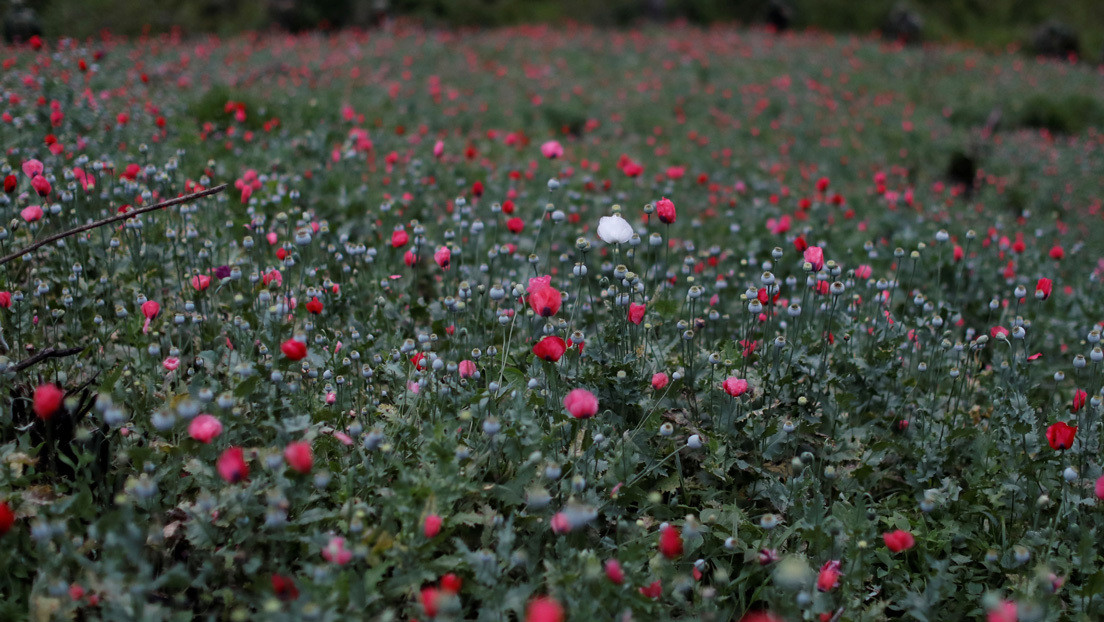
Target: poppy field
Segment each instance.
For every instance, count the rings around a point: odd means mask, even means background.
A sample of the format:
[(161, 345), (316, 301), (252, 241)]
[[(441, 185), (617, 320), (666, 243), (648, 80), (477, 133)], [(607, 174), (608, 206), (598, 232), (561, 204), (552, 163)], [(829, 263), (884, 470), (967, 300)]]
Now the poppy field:
[(1104, 105), (1101, 67), (956, 46), (903, 47), (870, 37), (680, 26), (616, 31), (574, 26), (438, 32), (400, 23), (389, 31), (41, 41), (0, 51), (0, 205), (0, 565), (0, 620), (610, 620), (1092, 620), (1104, 618), (1104, 350)]

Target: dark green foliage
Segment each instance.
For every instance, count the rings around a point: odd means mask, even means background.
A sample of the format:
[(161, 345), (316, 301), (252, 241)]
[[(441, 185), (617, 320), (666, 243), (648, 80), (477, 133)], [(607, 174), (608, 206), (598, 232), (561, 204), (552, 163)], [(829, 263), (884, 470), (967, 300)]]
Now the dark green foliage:
[(1025, 100), (1018, 119), (1020, 125), (1024, 127), (1045, 129), (1062, 134), (1072, 134), (1080, 132), (1089, 127), (1100, 127), (1104, 122), (1104, 107), (1099, 100), (1086, 95), (1075, 94), (1062, 97), (1052, 97), (1045, 95), (1036, 95)]

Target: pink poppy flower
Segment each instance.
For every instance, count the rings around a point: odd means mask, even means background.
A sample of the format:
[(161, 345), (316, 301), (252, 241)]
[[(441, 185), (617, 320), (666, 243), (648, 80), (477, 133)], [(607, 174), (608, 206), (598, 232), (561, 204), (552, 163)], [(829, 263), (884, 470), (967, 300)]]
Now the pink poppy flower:
[(550, 140), (543, 143), (540, 148), (541, 153), (545, 158), (552, 159), (558, 158), (563, 156), (564, 150), (561, 144), (555, 140)]
[(215, 417), (209, 414), (200, 414), (193, 419), (189, 426), (189, 434), (192, 438), (205, 444), (209, 444), (213, 439), (221, 434), (223, 427), (220, 421)]
[(285, 460), (292, 469), (303, 474), (310, 472), (313, 465), (313, 456), (310, 444), (307, 442), (292, 442), (287, 445), (284, 452)]
[(892, 552), (896, 553), (911, 549), (915, 544), (915, 539), (910, 532), (902, 530), (894, 531), (883, 534), (883, 539), (886, 545)]
[(334, 536), (330, 540), (322, 552), (323, 558), (329, 562), (338, 565), (346, 565), (352, 558), (352, 552), (347, 549), (345, 543), (345, 538), (338, 536)]
[(22, 209), (20, 213), (22, 218), (29, 223), (37, 221), (44, 217), (44, 213), (41, 207), (37, 205), (32, 205)]
[(597, 413), (598, 407), (598, 401), (595, 395), (586, 389), (578, 388), (568, 393), (564, 398), (563, 403), (566, 410), (576, 419), (584, 419), (592, 417)]
[(42, 162), (36, 159), (32, 159), (22, 163), (22, 170), (28, 177), (32, 179), (36, 176), (41, 175), (44, 171), (44, 167)]
[(733, 376), (725, 379), (722, 384), (723, 390), (732, 397), (739, 397), (749, 390), (748, 382), (744, 379), (740, 379)]
[(445, 246), (440, 246), (434, 254), (434, 260), (442, 269), (446, 270), (449, 268), (451, 256), (451, 252), (449, 248)]
[(667, 224), (671, 224), (675, 222), (676, 218), (676, 210), (672, 201), (664, 197), (655, 203), (655, 207), (657, 216), (662, 223)]
[(441, 529), (443, 522), (442, 518), (435, 514), (430, 514), (425, 519), (423, 523), (423, 531), (424, 535), (427, 539), (431, 539), (438, 535)]
[(470, 360), (464, 360), (459, 363), (458, 368), (459, 374), (461, 378), (471, 378), (476, 373), (477, 369), (475, 363)]
[(244, 459), (243, 450), (239, 447), (230, 447), (223, 452), (218, 459), (216, 465), (219, 475), (227, 482), (232, 484), (240, 482), (248, 478), (249, 472), (248, 466)]
[(190, 283), (193, 288), (198, 291), (202, 291), (208, 288), (211, 281), (211, 277), (204, 275), (197, 275), (192, 277)]
[(825, 261), (823, 251), (819, 246), (810, 246), (804, 250), (803, 256), (805, 261), (811, 264), (814, 271), (819, 272), (824, 266)]

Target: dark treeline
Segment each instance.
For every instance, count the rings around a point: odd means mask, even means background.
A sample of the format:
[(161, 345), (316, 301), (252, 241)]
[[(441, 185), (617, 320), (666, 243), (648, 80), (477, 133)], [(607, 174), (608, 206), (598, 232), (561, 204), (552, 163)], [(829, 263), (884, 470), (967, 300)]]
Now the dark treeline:
[(378, 26), (396, 18), (411, 18), (435, 27), (494, 27), (520, 23), (573, 21), (608, 27), (621, 27), (676, 20), (699, 24), (734, 22), (749, 24), (771, 24), (780, 29), (818, 28), (831, 31), (868, 33), (875, 31), (908, 42), (962, 40), (993, 47), (1015, 45), (1039, 53), (1099, 60), (1104, 39), (1104, 17), (1097, 0), (1067, 0), (1059, 6), (1044, 0), (928, 0), (911, 2), (899, 0), (633, 0), (367, 0), (180, 0), (164, 4), (139, 0), (8, 0), (0, 2), (6, 14), (13, 15), (12, 4), (26, 4), (37, 14), (42, 31), (48, 36), (90, 37), (109, 29), (114, 34), (130, 36), (179, 28), (188, 33), (212, 32), (222, 34), (276, 27), (294, 31), (333, 28)]

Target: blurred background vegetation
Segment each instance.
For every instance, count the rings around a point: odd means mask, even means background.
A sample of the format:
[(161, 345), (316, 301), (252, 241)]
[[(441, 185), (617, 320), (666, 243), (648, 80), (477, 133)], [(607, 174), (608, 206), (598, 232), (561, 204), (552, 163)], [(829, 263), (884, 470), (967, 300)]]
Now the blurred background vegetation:
[[(1018, 45), (1029, 52), (1038, 49), (1039, 29), (1050, 22), (1052, 44), (1055, 34), (1065, 38), (1058, 51), (1063, 55), (1075, 49), (1079, 57), (1095, 62), (1104, 60), (1104, 0), (877, 0), (171, 0), (163, 3), (146, 0), (24, 0), (37, 12), (44, 35), (51, 37), (66, 35), (81, 38), (99, 35), (104, 29), (118, 35), (134, 36), (146, 32), (162, 32), (176, 27), (189, 34), (213, 32), (221, 35), (280, 26), (291, 30), (374, 26), (389, 18), (410, 17), (432, 26), (490, 27), (520, 23), (574, 21), (603, 26), (627, 26), (652, 21), (683, 19), (693, 23), (737, 22), (751, 24), (787, 19), (789, 27), (864, 33), (893, 28), (902, 13), (917, 24), (920, 41), (965, 41), (992, 48)], [(15, 0), (0, 0), (4, 9)]]

